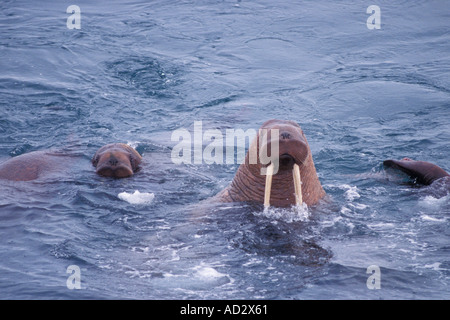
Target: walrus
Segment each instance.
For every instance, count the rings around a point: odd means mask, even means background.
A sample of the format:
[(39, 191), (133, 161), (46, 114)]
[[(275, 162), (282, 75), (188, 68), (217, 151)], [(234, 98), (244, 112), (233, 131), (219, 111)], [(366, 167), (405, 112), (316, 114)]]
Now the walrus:
[[(0, 165), (0, 179), (16, 181), (28, 181), (35, 180), (49, 173), (61, 170), (67, 170), (68, 164), (70, 158), (64, 153), (49, 151), (35, 151), (15, 157), (6, 161)], [(131, 147), (125, 144), (119, 143), (104, 145), (97, 151), (92, 160), (93, 167), (96, 167), (96, 173), (102, 176), (120, 178), (132, 176), (138, 169), (142, 159), (139, 153)]]
[(429, 162), (423, 161), (419, 161), (413, 160), (409, 158), (404, 158), (401, 160), (386, 160), (382, 163), (386, 168), (390, 168), (397, 169), (405, 173), (414, 179), (419, 183), (426, 185), (430, 185), (434, 182), (449, 175), (445, 170), (434, 164)]
[(92, 160), (92, 164), (96, 169), (96, 174), (107, 177), (123, 178), (132, 176), (139, 168), (142, 158), (140, 154), (135, 149), (128, 145), (121, 143), (117, 143), (104, 146), (97, 151)]
[[(326, 194), (319, 181), (308, 142), (300, 126), (293, 121), (273, 119), (265, 122), (252, 142), (246, 155), (245, 160), (239, 167), (230, 185), (215, 196), (216, 200), (223, 202), (244, 202), (248, 201), (265, 204), (263, 206), (286, 207), (303, 204), (310, 206), (318, 203)], [(273, 151), (273, 144), (278, 144), (278, 151)]]

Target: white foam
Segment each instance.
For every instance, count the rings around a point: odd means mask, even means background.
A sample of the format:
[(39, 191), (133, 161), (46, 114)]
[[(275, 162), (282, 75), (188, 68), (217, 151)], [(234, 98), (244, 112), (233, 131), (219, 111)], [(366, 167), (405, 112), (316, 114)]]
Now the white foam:
[(127, 145), (133, 148), (134, 149), (136, 149), (139, 145), (140, 142), (138, 141), (129, 141), (128, 140)]
[(270, 219), (281, 220), (289, 223), (299, 221), (306, 221), (309, 219), (310, 213), (306, 204), (304, 202), (301, 206), (299, 205), (292, 206), (291, 208), (285, 208), (269, 207), (264, 209), (263, 211), (255, 212), (253, 213), (257, 216), (262, 216)]
[(131, 204), (148, 204), (152, 202), (154, 198), (154, 194), (152, 193), (142, 193), (137, 190), (133, 193), (133, 194), (125, 192), (123, 192), (118, 194), (118, 198)]
[(345, 206), (343, 206), (340, 211), (341, 214), (349, 214), (353, 211)]
[(442, 207), (447, 204), (448, 204), (450, 197), (449, 195), (445, 196), (446, 197), (437, 198), (430, 195), (429, 195), (425, 197), (419, 202), (419, 205), (422, 207), (438, 207), (436, 208)]
[(428, 268), (436, 271), (444, 271), (447, 269), (441, 268), (441, 263), (437, 262), (436, 263), (428, 264), (423, 266), (424, 268)]
[(368, 208), (368, 206), (364, 204), (362, 204), (354, 203), (356, 204), (350, 203), (348, 205), (358, 210), (363, 210), (367, 208)]
[(386, 223), (381, 222), (377, 223), (369, 224), (367, 225), (369, 228), (378, 229), (391, 229), (395, 228), (395, 224), (391, 223)]
[(423, 214), (422, 216), (421, 214), (421, 219), (425, 221), (440, 222), (446, 222), (446, 218), (445, 217), (441, 219), (435, 218), (425, 214)]
[(346, 199), (351, 202), (352, 201), (356, 199), (360, 198), (360, 193), (359, 195), (358, 190), (356, 186), (343, 185), (345, 186), (343, 187), (346, 188), (345, 195)]

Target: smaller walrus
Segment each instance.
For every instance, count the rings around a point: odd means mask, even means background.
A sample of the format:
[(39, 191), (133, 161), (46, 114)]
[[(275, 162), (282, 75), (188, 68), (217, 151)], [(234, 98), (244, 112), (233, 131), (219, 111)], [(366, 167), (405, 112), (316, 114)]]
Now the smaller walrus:
[[(12, 158), (0, 164), (0, 179), (16, 181), (29, 181), (34, 180), (48, 173), (63, 170), (67, 170), (67, 162), (69, 158), (66, 154), (48, 151), (35, 151)], [(120, 143), (116, 143), (103, 146), (97, 151), (92, 161), (97, 173), (103, 176), (121, 178), (128, 177), (134, 174), (138, 169), (142, 159), (138, 152), (128, 145)]]
[(431, 185), (435, 181), (444, 177), (448, 177), (449, 175), (445, 170), (436, 165), (429, 162), (421, 161), (416, 161), (408, 158), (404, 158), (401, 160), (385, 160), (383, 163), (385, 167), (389, 168), (398, 169), (415, 179), (420, 183), (426, 185)]
[(122, 143), (116, 143), (104, 146), (97, 151), (92, 160), (92, 164), (96, 169), (96, 173), (102, 176), (108, 177), (123, 178), (132, 176), (137, 171), (142, 160), (141, 156), (134, 148)]
[[(230, 185), (216, 196), (217, 201), (230, 202), (252, 201), (262, 203), (266, 206), (285, 207), (304, 203), (309, 206), (316, 204), (325, 194), (317, 175), (312, 156), (306, 137), (298, 124), (292, 121), (280, 120), (269, 120), (264, 123), (250, 146), (244, 162), (239, 167)], [(278, 146), (278, 152), (272, 148), (274, 144)], [(256, 162), (254, 156), (257, 156)]]

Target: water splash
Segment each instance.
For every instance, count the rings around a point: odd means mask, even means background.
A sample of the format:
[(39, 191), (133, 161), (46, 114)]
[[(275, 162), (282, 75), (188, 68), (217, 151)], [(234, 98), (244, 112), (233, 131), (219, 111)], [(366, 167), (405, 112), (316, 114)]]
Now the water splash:
[(289, 208), (280, 208), (272, 207), (264, 208), (264, 210), (255, 212), (253, 213), (255, 216), (264, 217), (269, 219), (278, 220), (289, 223), (301, 221), (308, 221), (310, 216), (310, 212), (306, 204), (304, 203), (301, 205), (296, 205)]

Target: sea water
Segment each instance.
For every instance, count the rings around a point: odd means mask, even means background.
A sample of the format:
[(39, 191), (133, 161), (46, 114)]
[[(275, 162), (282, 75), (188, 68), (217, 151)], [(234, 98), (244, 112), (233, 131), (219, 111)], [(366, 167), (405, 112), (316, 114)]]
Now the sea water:
[[(449, 299), (449, 195), (446, 186), (420, 187), (403, 176), (383, 171), (382, 160), (406, 157), (432, 162), (449, 170), (450, 27), (447, 1), (338, 1), (111, 1), (74, 1), (64, 4), (51, 1), (4, 0), (0, 4), (0, 162), (34, 150), (59, 149), (75, 159), (67, 173), (27, 182), (0, 181), (0, 299)], [(231, 182), (239, 163), (173, 163), (171, 156), (173, 131), (183, 129), (193, 133), (195, 121), (201, 121), (205, 130), (257, 130), (265, 120), (274, 118), (292, 120), (301, 124), (311, 148), (319, 177), (328, 197), (315, 208), (264, 209), (254, 204), (212, 204), (207, 201)], [(100, 146), (117, 141), (130, 144), (144, 156), (141, 170), (131, 178), (119, 180), (97, 177), (89, 161)], [(372, 4), (380, 10), (366, 12)], [(73, 4), (78, 10), (66, 10)]]

